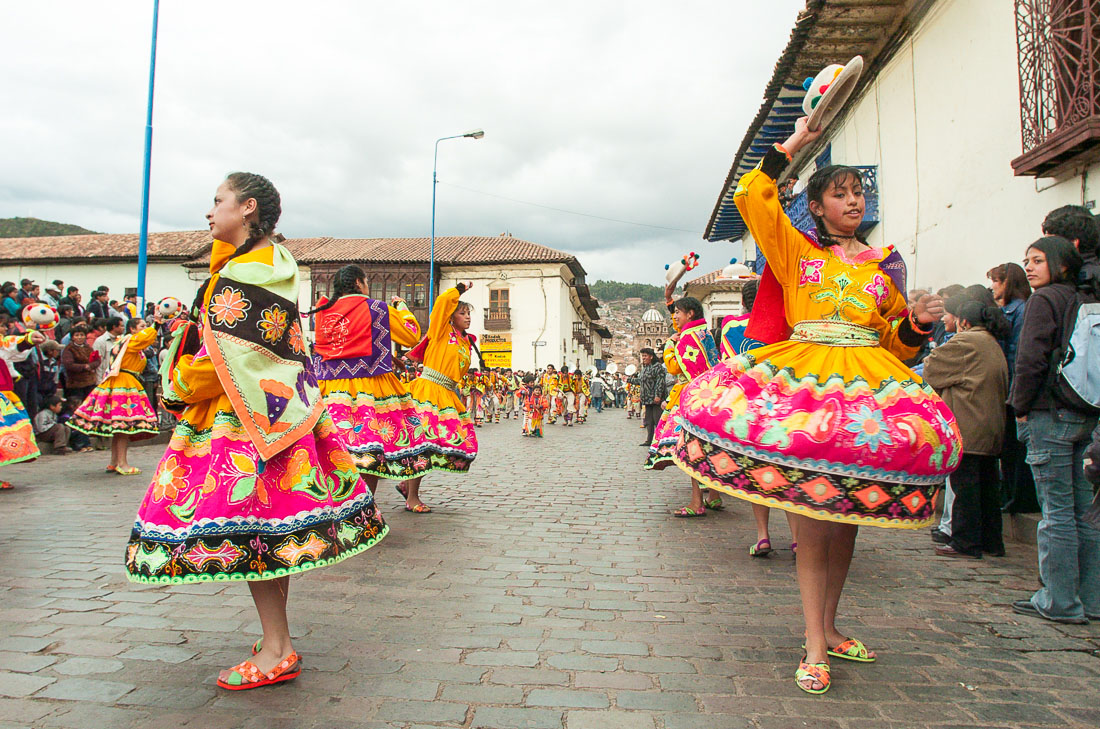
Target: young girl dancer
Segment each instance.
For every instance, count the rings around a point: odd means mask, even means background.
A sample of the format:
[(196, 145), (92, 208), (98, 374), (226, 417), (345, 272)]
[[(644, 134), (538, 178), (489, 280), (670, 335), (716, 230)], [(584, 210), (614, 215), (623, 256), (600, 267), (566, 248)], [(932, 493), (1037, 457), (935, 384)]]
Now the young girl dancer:
[(313, 366), (326, 407), (343, 436), (359, 471), (373, 494), (380, 478), (403, 480), (424, 473), (428, 467), (423, 438), (417, 435), (415, 406), (405, 387), (393, 372), (392, 343), (409, 349), (420, 340), (420, 327), (404, 301), (396, 297), (391, 305), (368, 297), (365, 272), (357, 266), (349, 265), (338, 270), (333, 280), (333, 299), (322, 298), (312, 312), (316, 318)]
[[(37, 458), (40, 454), (34, 434), (32, 425), (19, 397), (14, 392), (14, 382), (7, 360), (0, 357), (0, 466), (21, 462)], [(31, 331), (23, 335), (0, 335), (0, 351), (23, 351), (46, 341), (45, 335), (37, 331)], [(13, 488), (10, 482), (0, 480), (0, 490), (9, 490)]]
[(207, 218), (214, 238), (209, 279), (197, 296), (198, 336), (193, 342), (194, 325), (178, 328), (162, 372), (164, 401), (182, 414), (143, 502), (126, 551), (126, 565), (131, 581), (165, 584), (247, 580), (262, 625), (263, 637), (253, 648), (254, 657), (220, 673), (217, 684), (228, 690), (251, 689), (297, 678), (302, 661), (292, 646), (286, 611), (290, 575), (332, 564), (370, 548), (384, 537), (387, 528), (321, 400), (302, 335), (297, 307), (299, 271), (288, 249), (271, 241), (281, 210), (279, 194), (267, 179), (250, 173), (232, 173), (219, 187)]
[[(678, 427), (675, 418), (684, 386), (694, 378), (716, 364), (719, 359), (719, 351), (707, 326), (701, 302), (693, 297), (684, 297), (672, 303), (672, 317), (677, 333), (666, 342), (663, 357), (667, 371), (678, 379), (669, 394), (664, 411), (656, 427), (654, 437), (645, 466), (646, 470), (662, 470), (673, 462), (673, 453), (678, 437)], [(722, 509), (721, 497), (705, 498), (697, 480), (692, 478), (692, 496), (690, 504), (673, 512), (674, 517), (688, 518), (705, 516), (707, 507), (713, 510)]]
[(808, 131), (804, 117), (784, 145), (770, 148), (758, 168), (740, 179), (734, 202), (768, 261), (753, 316), (774, 317), (773, 328), (794, 327), (787, 339), (723, 361), (685, 386), (680, 399), (681, 438), (675, 454), (678, 465), (703, 484), (751, 501), (796, 513), (799, 545), (797, 568), (807, 640), (806, 652), (794, 676), (798, 686), (809, 693), (822, 694), (830, 687), (829, 656), (867, 662), (875, 657), (862, 643), (837, 630), (836, 616), (860, 524), (915, 529), (932, 522), (934, 493), (958, 463), (963, 448), (957, 425), (944, 402), (899, 360), (913, 355), (942, 312), (942, 301), (926, 296), (909, 308), (905, 300), (904, 265), (896, 251), (868, 247), (857, 234), (865, 210), (859, 170), (829, 165), (815, 172), (808, 185), (809, 206), (817, 227), (817, 237), (795, 230), (781, 208), (775, 181), (794, 153), (821, 134)]
[(525, 408), (528, 415), (523, 432), (524, 436), (543, 438), (543, 416), (549, 405), (548, 401), (544, 398), (540, 386), (536, 384), (532, 388), (530, 394), (526, 396)]
[[(157, 327), (153, 326), (133, 331), (142, 320), (130, 319), (127, 323), (127, 333), (113, 347), (106, 377), (88, 396), (74, 414), (69, 424), (74, 430), (90, 436), (95, 435), (111, 438), (111, 460), (105, 471), (125, 476), (141, 474), (141, 470), (130, 465), (127, 460), (129, 441), (155, 437), (158, 432), (158, 421), (141, 379), (147, 359), (143, 351), (157, 340)], [(161, 323), (158, 315), (156, 322)]]
[[(469, 370), (475, 337), (466, 333), (472, 321), (470, 304), (458, 299), (470, 284), (460, 284), (439, 294), (433, 306), (427, 335), (409, 355), (423, 362), (423, 371), (410, 387), (410, 394), (414, 402), (419, 420), (418, 429), (423, 435), (427, 448), (425, 452), (429, 460), (428, 470), (439, 470), (460, 473), (466, 472), (477, 455), (477, 437), (470, 415), (460, 398), (459, 383)], [(423, 474), (404, 482), (398, 489), (406, 499), (406, 510), (418, 513), (428, 513), (432, 510), (418, 496)]]

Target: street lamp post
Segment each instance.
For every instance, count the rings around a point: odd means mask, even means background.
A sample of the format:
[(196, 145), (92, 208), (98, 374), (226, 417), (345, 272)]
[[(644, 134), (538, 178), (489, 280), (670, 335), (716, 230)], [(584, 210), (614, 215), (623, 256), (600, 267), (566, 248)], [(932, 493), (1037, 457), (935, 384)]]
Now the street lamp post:
[(427, 300), (429, 316), (434, 304), (434, 260), (435, 238), (436, 196), (436, 188), (438, 183), (437, 174), (438, 146), (440, 142), (449, 139), (464, 138), (481, 139), (485, 133), (481, 128), (463, 134), (449, 136), (437, 139), (435, 143), (433, 159), (433, 188), (431, 222), (431, 238), (429, 260), (429, 271), (428, 294)]

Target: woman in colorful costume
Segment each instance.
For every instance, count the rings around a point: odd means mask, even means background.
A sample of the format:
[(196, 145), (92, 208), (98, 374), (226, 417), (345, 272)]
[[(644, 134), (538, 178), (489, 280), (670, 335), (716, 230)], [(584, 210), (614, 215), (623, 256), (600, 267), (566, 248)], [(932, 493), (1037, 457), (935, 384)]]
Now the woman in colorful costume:
[(312, 313), (315, 317), (315, 340), (312, 364), (326, 408), (343, 435), (360, 474), (374, 494), (379, 478), (403, 480), (424, 473), (428, 467), (423, 438), (417, 435), (416, 410), (408, 391), (394, 373), (392, 344), (412, 348), (420, 340), (420, 327), (404, 301), (396, 297), (392, 304), (367, 297), (366, 275), (359, 266), (349, 265), (338, 270), (334, 278), (332, 300), (323, 296)]
[(575, 372), (576, 407), (577, 413), (576, 419), (578, 423), (585, 423), (587, 419), (590, 400), (590, 384), (587, 376), (579, 367)]
[[(11, 368), (6, 360), (0, 362), (0, 466), (36, 459), (40, 454), (31, 422), (19, 398), (14, 391), (14, 380)], [(0, 338), (0, 351), (24, 351), (46, 341), (46, 336), (36, 330), (22, 335), (5, 335)], [(9, 490), (14, 487), (7, 481), (0, 481), (0, 490)]]
[(220, 673), (217, 685), (228, 690), (250, 689), (297, 678), (302, 661), (293, 648), (286, 613), (290, 575), (335, 563), (374, 546), (388, 530), (324, 405), (312, 371), (296, 305), (299, 280), (297, 265), (287, 249), (270, 241), (281, 210), (278, 193), (265, 177), (233, 172), (218, 189), (208, 219), (214, 239), (209, 280), (196, 298), (198, 322), (178, 328), (161, 371), (164, 403), (180, 413), (178, 423), (143, 502), (126, 551), (126, 565), (131, 581), (165, 584), (247, 580), (264, 633), (253, 649), (254, 657)]
[[(667, 371), (678, 379), (665, 402), (664, 409), (656, 428), (645, 466), (645, 470), (662, 470), (673, 462), (673, 456), (679, 433), (676, 417), (682, 392), (686, 384), (719, 362), (719, 352), (705, 319), (702, 305), (695, 297), (684, 297), (672, 303), (672, 319), (677, 333), (667, 340), (664, 347), (663, 358)], [(704, 494), (697, 480), (692, 478), (692, 503), (673, 512), (674, 516), (685, 518), (705, 516), (707, 508), (715, 510), (723, 508), (721, 498), (716, 495)]]
[(128, 464), (128, 447), (131, 440), (140, 440), (154, 437), (159, 433), (158, 420), (141, 379), (147, 359), (143, 351), (157, 340), (157, 327), (153, 326), (136, 331), (130, 330), (143, 322), (139, 319), (129, 319), (127, 323), (127, 333), (115, 343), (110, 354), (107, 376), (92, 391), (74, 413), (68, 424), (72, 429), (90, 436), (111, 437), (111, 460), (105, 471), (125, 476), (141, 474), (141, 470)]
[(541, 385), (544, 397), (548, 400), (549, 406), (547, 410), (546, 419), (547, 424), (554, 424), (556, 420), (558, 406), (560, 403), (560, 378), (553, 364), (548, 364), (544, 373), (541, 379)]
[[(419, 422), (417, 435), (422, 435), (427, 446), (425, 456), (428, 460), (427, 471), (436, 470), (465, 474), (477, 455), (478, 447), (474, 425), (460, 395), (459, 383), (469, 371), (476, 338), (466, 333), (472, 322), (471, 305), (458, 299), (470, 285), (461, 283), (440, 293), (432, 306), (428, 334), (408, 355), (423, 363), (423, 371), (410, 387), (410, 393), (415, 405)], [(422, 475), (404, 482), (398, 489), (406, 499), (406, 510), (425, 514), (432, 510), (418, 497)]]
[(825, 693), (830, 684), (828, 656), (867, 662), (875, 655), (836, 629), (835, 617), (860, 524), (915, 529), (932, 523), (934, 494), (959, 461), (963, 446), (953, 415), (940, 398), (899, 360), (913, 355), (942, 313), (942, 301), (926, 295), (910, 309), (905, 301), (904, 263), (892, 248), (869, 248), (857, 235), (864, 209), (860, 172), (835, 165), (817, 170), (806, 189), (818, 237), (795, 229), (781, 208), (775, 181), (797, 151), (820, 135), (808, 131), (803, 117), (786, 143), (769, 150), (756, 170), (742, 177), (733, 199), (768, 261), (754, 313), (766, 335), (748, 335), (774, 343), (722, 362), (687, 385), (682, 392), (679, 421), (683, 431), (674, 456), (678, 465), (705, 485), (751, 501), (797, 514), (799, 549), (797, 570), (807, 637), (806, 653), (795, 674), (798, 687), (810, 693)]

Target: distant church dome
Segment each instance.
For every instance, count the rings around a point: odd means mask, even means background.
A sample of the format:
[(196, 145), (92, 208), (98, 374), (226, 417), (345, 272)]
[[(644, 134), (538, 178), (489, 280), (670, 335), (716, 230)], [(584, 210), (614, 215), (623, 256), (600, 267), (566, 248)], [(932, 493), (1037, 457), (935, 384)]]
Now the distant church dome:
[(646, 323), (657, 322), (659, 323), (664, 321), (664, 318), (656, 308), (651, 308), (642, 315), (642, 322)]

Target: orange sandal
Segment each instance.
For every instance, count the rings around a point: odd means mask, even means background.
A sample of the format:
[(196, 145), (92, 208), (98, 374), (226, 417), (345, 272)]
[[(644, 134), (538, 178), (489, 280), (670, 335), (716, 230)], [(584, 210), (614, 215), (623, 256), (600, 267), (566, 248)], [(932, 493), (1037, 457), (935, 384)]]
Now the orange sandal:
[(285, 658), (269, 673), (264, 673), (251, 662), (246, 660), (230, 669), (231, 672), (227, 682), (218, 677), (217, 686), (231, 691), (246, 690), (289, 681), (296, 679), (301, 674), (301, 661), (297, 652), (293, 651)]
[(416, 513), (418, 514), (431, 513), (432, 511), (431, 507), (427, 506), (426, 504), (421, 503), (411, 507), (407, 503), (405, 506), (405, 511)]

